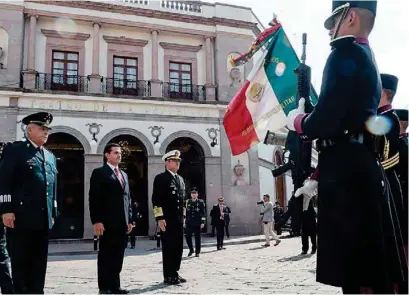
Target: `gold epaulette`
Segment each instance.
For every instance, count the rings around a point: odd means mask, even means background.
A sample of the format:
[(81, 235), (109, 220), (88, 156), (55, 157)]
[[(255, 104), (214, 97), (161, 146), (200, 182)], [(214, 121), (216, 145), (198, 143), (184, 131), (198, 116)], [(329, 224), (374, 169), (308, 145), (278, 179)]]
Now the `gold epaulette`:
[(153, 209), (155, 218), (163, 216), (163, 212), (162, 207), (158, 207), (156, 205)]
[(396, 153), (394, 156), (386, 160), (381, 162), (381, 163), (385, 170), (393, 167), (399, 163), (399, 153)]

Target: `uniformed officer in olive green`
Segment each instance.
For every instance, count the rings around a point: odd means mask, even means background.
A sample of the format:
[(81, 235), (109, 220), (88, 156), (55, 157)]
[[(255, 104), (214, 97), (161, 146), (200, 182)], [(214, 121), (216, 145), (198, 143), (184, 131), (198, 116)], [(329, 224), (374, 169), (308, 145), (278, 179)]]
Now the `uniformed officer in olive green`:
[(54, 223), (54, 219), (57, 215), (56, 200), (56, 185), (57, 173), (55, 156), (43, 147), (47, 141), (53, 116), (49, 113), (41, 112), (24, 117), (22, 122), (26, 127), (25, 140), (12, 143), (3, 151), (3, 158), (0, 164), (0, 210), (3, 222), (10, 234), (10, 251), (13, 283), (16, 293), (43, 294), (47, 264), (48, 246), (48, 234)]
[[(203, 200), (198, 199), (198, 190), (194, 187), (191, 191), (191, 199), (187, 200), (185, 204), (184, 212), (185, 220), (185, 234), (186, 241), (190, 251), (189, 250), (188, 256), (190, 256), (194, 253), (196, 257), (199, 257), (200, 252), (201, 248), (201, 230), (204, 226), (205, 222), (205, 205)], [(196, 235), (195, 236), (195, 251), (194, 251), (192, 241), (192, 234)]]

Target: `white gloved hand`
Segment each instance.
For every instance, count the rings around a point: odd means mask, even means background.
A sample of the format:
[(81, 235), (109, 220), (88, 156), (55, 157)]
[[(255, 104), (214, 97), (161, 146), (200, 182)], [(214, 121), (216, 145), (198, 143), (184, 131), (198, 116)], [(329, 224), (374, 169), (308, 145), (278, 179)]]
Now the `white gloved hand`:
[(305, 98), (300, 98), (298, 108), (291, 110), (287, 116), (287, 126), (290, 130), (295, 131), (294, 122), (297, 116), (305, 113)]
[(316, 180), (308, 179), (304, 182), (304, 185), (295, 192), (295, 197), (300, 197), (298, 196), (302, 195), (304, 196), (303, 203), (303, 211), (305, 211), (308, 209), (309, 203), (312, 197), (316, 195), (317, 195), (318, 182)]

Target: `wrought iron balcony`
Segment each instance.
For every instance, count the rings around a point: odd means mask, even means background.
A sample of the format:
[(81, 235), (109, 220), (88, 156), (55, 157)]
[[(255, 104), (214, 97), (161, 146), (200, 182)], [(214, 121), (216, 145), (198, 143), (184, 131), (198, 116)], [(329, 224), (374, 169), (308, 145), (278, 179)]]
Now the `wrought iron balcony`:
[(180, 84), (174, 83), (164, 82), (162, 86), (163, 86), (163, 96), (167, 98), (174, 98), (187, 99), (197, 101), (204, 101), (206, 93), (205, 92), (205, 86), (201, 85), (185, 84)]
[(128, 95), (146, 97), (151, 96), (151, 88), (150, 81), (138, 80), (117, 79), (111, 78), (104, 78), (102, 84), (102, 93), (108, 94), (123, 95)]
[(35, 88), (38, 90), (44, 90), (63, 91), (84, 92), (88, 92), (88, 77), (85, 76), (71, 75), (53, 74), (47, 73), (36, 73), (36, 81)]

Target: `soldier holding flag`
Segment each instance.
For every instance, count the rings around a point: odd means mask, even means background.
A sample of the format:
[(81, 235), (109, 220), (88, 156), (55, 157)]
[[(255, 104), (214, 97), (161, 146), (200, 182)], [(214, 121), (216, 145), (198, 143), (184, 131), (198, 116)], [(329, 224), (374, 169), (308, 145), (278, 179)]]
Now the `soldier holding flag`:
[(394, 293), (393, 284), (402, 280), (407, 269), (407, 264), (395, 238), (399, 235), (393, 225), (394, 213), (389, 210), (390, 206), (386, 180), (373, 148), (373, 136), (366, 131), (371, 128), (371, 118), (375, 118), (381, 94), (380, 78), (368, 39), (374, 25), (377, 5), (377, 1), (333, 1), (333, 13), (325, 22), (325, 27), (330, 31), (332, 51), (325, 66), (320, 96), (314, 110), (309, 114), (305, 114), (303, 99), (299, 101), (299, 107), (288, 114), (286, 123), (290, 129), (295, 131), (305, 140), (318, 139), (317, 146), (319, 150), (318, 197), (319, 216), (318, 223), (317, 281), (325, 284), (342, 287), (343, 293)]

